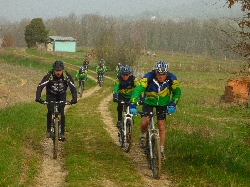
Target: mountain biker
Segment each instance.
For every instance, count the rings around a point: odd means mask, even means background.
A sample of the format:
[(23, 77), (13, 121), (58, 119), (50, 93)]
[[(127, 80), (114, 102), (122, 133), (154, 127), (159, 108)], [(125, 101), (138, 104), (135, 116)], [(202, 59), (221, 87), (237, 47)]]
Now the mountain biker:
[(88, 70), (89, 62), (90, 61), (86, 58), (83, 62), (83, 67), (87, 70)]
[[(79, 69), (79, 71), (77, 71), (75, 76), (75, 80), (78, 80), (79, 84), (79, 89), (78, 94), (80, 94), (80, 90), (81, 82), (82, 80), (86, 80), (87, 80), (88, 74), (88, 72), (84, 67), (80, 66)], [(83, 86), (83, 90), (84, 88), (84, 84), (85, 82), (84, 81), (82, 82)]]
[(135, 87), (139, 84), (139, 80), (133, 75), (131, 74), (132, 70), (132, 69), (130, 66), (126, 65), (121, 68), (121, 71), (116, 80), (114, 84), (113, 91), (113, 100), (114, 102), (118, 102), (117, 110), (118, 114), (118, 120), (116, 126), (118, 128), (120, 128), (122, 125), (122, 117), (123, 103), (122, 105), (121, 101), (129, 102), (130, 100), (130, 98)]
[(104, 72), (107, 72), (107, 69), (103, 62), (100, 62), (98, 66), (96, 66), (97, 80), (98, 80), (99, 75), (103, 76), (104, 78)]
[[(77, 102), (77, 94), (75, 85), (71, 75), (68, 72), (64, 71), (64, 65), (62, 61), (58, 60), (56, 60), (53, 64), (53, 69), (46, 74), (38, 85), (36, 92), (36, 99), (35, 101), (40, 103), (44, 103), (44, 102), (41, 98), (41, 94), (44, 87), (46, 87), (46, 101), (48, 101), (47, 109), (48, 109), (47, 118), (47, 138), (50, 138), (51, 125), (52, 121), (52, 112), (53, 114), (54, 107), (53, 103), (50, 103), (49, 101), (66, 101), (66, 91), (69, 86), (72, 96), (71, 104), (76, 104)], [(65, 140), (64, 134), (65, 128), (65, 119), (64, 110), (65, 104), (63, 104), (59, 106), (59, 111), (61, 114), (61, 134), (59, 135), (62, 140)]]
[(124, 66), (120, 63), (119, 62), (115, 69), (115, 71), (118, 77), (119, 73), (120, 75), (121, 68)]
[(150, 72), (146, 73), (140, 81), (139, 85), (135, 89), (132, 95), (130, 100), (131, 104), (131, 113), (135, 113), (137, 112), (136, 108), (136, 104), (139, 97), (141, 93), (145, 91), (145, 97), (142, 109), (142, 112), (146, 114), (142, 118), (140, 127), (141, 131), (140, 140), (140, 147), (143, 148), (145, 147), (146, 132), (148, 127), (149, 119), (147, 113), (153, 111), (153, 108), (156, 108), (156, 112), (158, 112), (157, 117), (159, 131), (161, 152), (163, 160), (165, 160), (164, 148), (165, 132), (165, 125), (166, 115), (164, 112), (167, 110), (170, 114), (174, 112), (177, 104), (179, 102), (181, 95), (181, 90), (178, 82), (176, 76), (169, 71), (169, 64), (164, 61), (159, 61), (155, 63), (155, 68)]

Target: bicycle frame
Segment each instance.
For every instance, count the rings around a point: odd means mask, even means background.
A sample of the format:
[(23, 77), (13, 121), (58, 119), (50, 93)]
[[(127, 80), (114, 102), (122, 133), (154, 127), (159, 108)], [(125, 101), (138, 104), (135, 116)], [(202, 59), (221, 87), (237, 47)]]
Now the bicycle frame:
[[(121, 101), (121, 104), (123, 104), (123, 124), (122, 128), (119, 131), (122, 135), (120, 139), (120, 143), (121, 147), (123, 147), (125, 152), (129, 152), (132, 144), (132, 140), (133, 124), (133, 114), (130, 114), (130, 112), (129, 103), (127, 102)], [(127, 129), (127, 127), (128, 123), (129, 125), (128, 127), (131, 129)]]
[(155, 126), (157, 123), (154, 123), (154, 113), (152, 112), (150, 112), (150, 125), (148, 130), (149, 136), (149, 141), (150, 151), (150, 155), (151, 159), (153, 158), (152, 143), (152, 135), (156, 134), (158, 138), (159, 136), (159, 129), (156, 129)]

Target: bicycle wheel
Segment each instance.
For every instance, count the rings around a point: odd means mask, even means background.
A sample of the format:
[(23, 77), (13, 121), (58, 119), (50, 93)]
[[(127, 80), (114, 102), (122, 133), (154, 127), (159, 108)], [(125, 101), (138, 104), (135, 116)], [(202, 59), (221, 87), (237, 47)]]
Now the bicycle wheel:
[(59, 119), (58, 117), (54, 119), (54, 125), (55, 123), (54, 127), (54, 131), (53, 146), (53, 158), (55, 159), (57, 158), (58, 144), (58, 132), (59, 134), (58, 130), (59, 132), (58, 126), (59, 128)]
[(80, 99), (82, 97), (83, 91), (83, 83), (81, 79), (80, 90)]
[(146, 145), (144, 151), (146, 155), (148, 164), (148, 168), (151, 169), (151, 159), (150, 152), (149, 137), (149, 132), (147, 132), (146, 137)]
[(153, 174), (153, 176), (155, 179), (159, 179), (160, 178), (161, 170), (161, 156), (159, 140), (159, 136), (157, 134), (153, 134), (151, 139), (152, 143), (152, 148), (153, 158), (151, 159), (151, 163), (152, 169), (151, 167)]
[(130, 151), (132, 144), (132, 139), (133, 127), (133, 123), (132, 119), (127, 119), (126, 126), (126, 138), (124, 142), (124, 151), (128, 153)]
[(121, 127), (120, 129), (119, 127), (118, 134), (120, 147), (123, 147), (124, 143), (124, 136), (123, 127)]

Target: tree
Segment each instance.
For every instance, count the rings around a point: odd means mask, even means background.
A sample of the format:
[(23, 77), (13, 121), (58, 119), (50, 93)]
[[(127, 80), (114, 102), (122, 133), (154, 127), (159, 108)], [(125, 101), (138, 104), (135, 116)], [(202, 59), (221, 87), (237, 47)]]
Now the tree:
[(48, 32), (50, 31), (46, 30), (46, 29), (41, 18), (35, 18), (31, 20), (30, 24), (25, 27), (25, 31), (24, 36), (25, 34), (25, 40), (27, 44), (28, 48), (30, 48), (36, 46), (36, 43), (43, 43), (47, 41), (48, 39)]
[(248, 0), (227, 0), (228, 6), (230, 8), (237, 4), (235, 3), (240, 3), (241, 5), (241, 11), (243, 12), (243, 16), (241, 19), (237, 20), (239, 28), (233, 35), (237, 38), (234, 45), (230, 47), (233, 51), (239, 54), (248, 60), (250, 60), (250, 40), (249, 42), (250, 36), (250, 12), (249, 14), (250, 8), (250, 1)]
[(3, 38), (3, 41), (1, 46), (4, 47), (11, 47), (11, 48), (15, 47), (14, 43), (14, 39), (12, 34), (5, 34)]

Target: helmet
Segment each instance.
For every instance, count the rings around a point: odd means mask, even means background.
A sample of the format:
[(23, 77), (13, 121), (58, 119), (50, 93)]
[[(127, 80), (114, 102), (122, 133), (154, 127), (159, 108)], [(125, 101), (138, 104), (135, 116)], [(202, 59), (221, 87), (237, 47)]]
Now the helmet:
[(118, 63), (118, 67), (122, 66), (122, 64), (120, 63)]
[(130, 66), (126, 65), (127, 66), (123, 66), (121, 69), (121, 74), (130, 74), (132, 70), (132, 68)]
[(64, 65), (62, 61), (56, 60), (53, 65), (53, 69), (55, 70), (59, 70), (59, 71), (64, 69)]
[(83, 71), (84, 69), (81, 65), (79, 68), (80, 71)]
[(100, 61), (99, 66), (104, 66), (104, 64), (105, 63), (101, 62)]
[(163, 61), (160, 61), (156, 62), (154, 70), (156, 70), (154, 71), (160, 74), (167, 74), (167, 73), (169, 70), (169, 66), (168, 62)]

